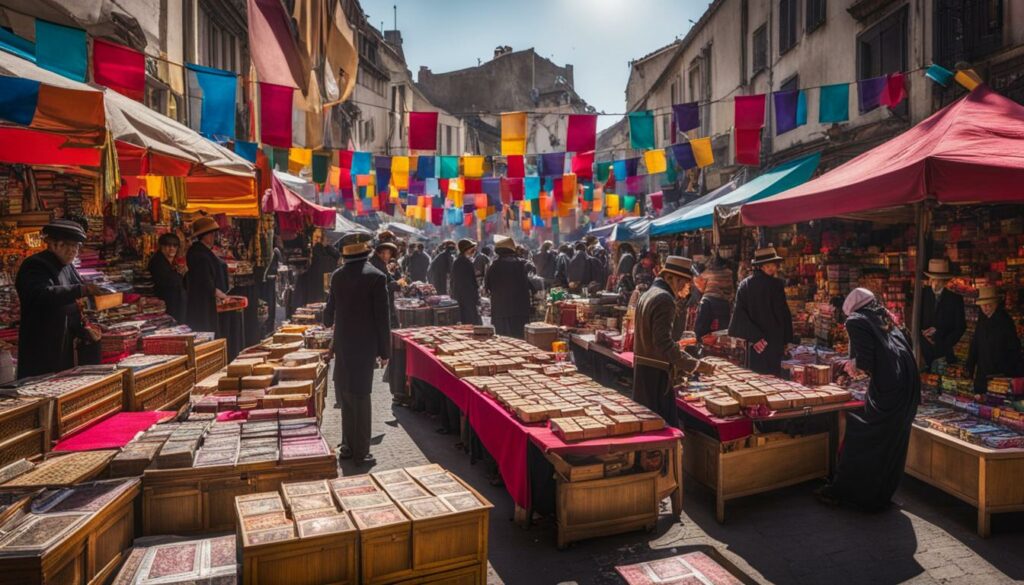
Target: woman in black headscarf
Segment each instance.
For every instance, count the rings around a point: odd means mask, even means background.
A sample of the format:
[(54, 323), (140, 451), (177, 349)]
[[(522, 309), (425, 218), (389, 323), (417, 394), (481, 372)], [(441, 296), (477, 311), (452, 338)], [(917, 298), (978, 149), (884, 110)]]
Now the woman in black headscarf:
[(818, 491), (819, 499), (830, 504), (851, 504), (869, 511), (881, 510), (888, 506), (903, 474), (912, 425), (920, 399), (920, 380), (914, 352), (904, 332), (894, 324), (891, 314), (877, 302), (870, 291), (858, 287), (844, 301), (843, 310), (848, 316), (845, 324), (850, 340), (850, 361), (846, 366), (848, 373), (859, 369), (871, 377), (863, 411), (848, 413), (844, 444), (833, 481)]
[(158, 250), (151, 256), (148, 268), (154, 284), (154, 295), (164, 301), (166, 308), (166, 313), (172, 317), (179, 323), (185, 323), (186, 296), (184, 284), (184, 277), (185, 265), (177, 262), (180, 246), (180, 239), (174, 233), (164, 233), (158, 240)]

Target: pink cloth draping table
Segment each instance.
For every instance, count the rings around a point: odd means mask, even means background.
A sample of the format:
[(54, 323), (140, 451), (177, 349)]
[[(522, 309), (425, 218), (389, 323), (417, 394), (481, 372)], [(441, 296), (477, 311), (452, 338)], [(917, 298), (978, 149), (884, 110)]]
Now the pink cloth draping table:
[(139, 412), (121, 412), (100, 421), (60, 441), (54, 446), (53, 451), (81, 451), (101, 449), (122, 448), (127, 444), (140, 432), (147, 430), (155, 424), (172, 419), (176, 413), (172, 411), (143, 411)]
[(531, 496), (527, 462), (528, 441), (532, 441), (543, 452), (579, 455), (606, 453), (635, 449), (667, 447), (683, 436), (679, 430), (670, 428), (648, 433), (621, 437), (614, 437), (567, 443), (558, 438), (545, 424), (529, 425), (522, 423), (496, 401), (465, 381), (454, 376), (428, 349), (417, 343), (404, 339), (406, 350), (406, 375), (423, 381), (435, 387), (456, 404), (462, 411), (481, 442), (497, 463), (503, 480), (514, 502), (520, 507), (530, 508)]
[(744, 416), (739, 416), (726, 419), (714, 416), (705, 408), (677, 398), (677, 407), (686, 414), (691, 416), (712, 427), (716, 430), (719, 441), (725, 442), (749, 436), (753, 433), (753, 423), (751, 419)]

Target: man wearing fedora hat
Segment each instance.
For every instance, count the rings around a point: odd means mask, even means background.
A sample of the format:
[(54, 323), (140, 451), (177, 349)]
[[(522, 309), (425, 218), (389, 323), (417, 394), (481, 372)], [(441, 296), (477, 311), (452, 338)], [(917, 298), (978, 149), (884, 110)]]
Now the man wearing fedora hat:
[(448, 294), (448, 287), (452, 265), (455, 258), (455, 242), (451, 240), (444, 240), (441, 244), (436, 255), (431, 262), (428, 269), (428, 277), (429, 281), (435, 288), (436, 292), (440, 295)]
[(485, 278), (485, 289), (490, 293), (492, 322), (496, 333), (521, 339), (524, 337), (524, 329), (529, 319), (531, 308), (531, 289), (526, 264), (522, 259), (517, 256), (515, 242), (508, 236), (495, 243), (495, 250), (498, 257), (488, 268)]
[(359, 464), (373, 464), (375, 459), (369, 454), (371, 426), (371, 396), (374, 369), (378, 360), (386, 361), (390, 355), (390, 325), (387, 277), (367, 261), (371, 253), (368, 234), (353, 234), (343, 239), (341, 253), (344, 265), (332, 274), (330, 289), (324, 312), (324, 324), (334, 328), (333, 353), (335, 360), (333, 382), (342, 417), (342, 444), (339, 450), (339, 459), (353, 459)]
[(453, 263), (451, 275), (451, 297), (459, 303), (460, 323), (464, 324), (481, 325), (482, 321), (478, 310), (479, 290), (473, 263), (473, 258), (476, 252), (477, 246), (475, 242), (469, 239), (461, 239), (458, 243), (459, 256)]
[(974, 391), (979, 394), (987, 392), (988, 379), (993, 376), (1006, 376), (1013, 377), (1021, 375), (1022, 371), (1021, 345), (1014, 322), (1002, 305), (1002, 297), (995, 286), (981, 286), (976, 303), (982, 313), (978, 319), (965, 365), (967, 370), (974, 378)]
[(783, 259), (777, 253), (774, 247), (770, 245), (756, 251), (751, 263), (755, 270), (739, 284), (736, 291), (734, 308), (729, 327), (729, 335), (747, 340), (748, 349), (748, 367), (755, 372), (779, 376), (781, 372), (781, 363), (786, 344), (793, 340), (792, 318), (786, 299), (783, 281), (775, 276)]
[(76, 343), (96, 344), (101, 338), (100, 331), (84, 322), (77, 300), (84, 297), (101, 295), (107, 292), (102, 287), (84, 282), (72, 264), (87, 236), (82, 226), (71, 220), (57, 219), (42, 228), (42, 236), (47, 249), (30, 256), (22, 262), (15, 279), (15, 286), (20, 302), (20, 310), (18, 377), (22, 378), (61, 371), (75, 366)]
[(634, 341), (634, 366), (633, 399), (660, 415), (672, 427), (678, 426), (678, 418), (673, 381), (680, 375), (691, 375), (701, 363), (681, 350), (672, 337), (672, 327), (676, 312), (676, 299), (688, 296), (693, 276), (691, 259), (678, 256), (669, 256), (662, 270), (649, 289), (641, 296), (636, 309)]
[(218, 300), (225, 297), (228, 286), (227, 266), (225, 262), (216, 256), (212, 250), (219, 226), (214, 217), (202, 216), (192, 222), (192, 236), (195, 241), (189, 248), (185, 258), (188, 268), (186, 283), (188, 295), (187, 323), (194, 331), (213, 332), (217, 338), (224, 337), (225, 332), (221, 332), (217, 304)]
[(929, 285), (923, 290), (921, 309), (921, 334), (924, 342), (921, 347), (926, 366), (930, 368), (934, 361), (944, 357), (949, 364), (957, 363), (954, 347), (966, 331), (966, 321), (963, 297), (946, 287), (953, 277), (948, 260), (943, 258), (929, 260), (928, 269), (925, 273), (929, 280)]

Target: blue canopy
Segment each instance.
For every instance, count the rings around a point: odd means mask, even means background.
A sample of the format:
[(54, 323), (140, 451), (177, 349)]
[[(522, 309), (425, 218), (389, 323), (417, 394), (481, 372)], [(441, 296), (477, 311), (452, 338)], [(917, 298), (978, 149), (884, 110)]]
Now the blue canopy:
[(809, 180), (818, 166), (820, 159), (820, 152), (788, 162), (770, 169), (754, 179), (726, 194), (703, 202), (699, 200), (656, 221), (650, 229), (651, 236), (660, 236), (686, 232), (712, 227), (715, 207), (719, 205), (734, 206), (772, 196), (802, 184)]
[(622, 241), (646, 239), (652, 222), (652, 218), (646, 217), (628, 217), (616, 222), (597, 227), (593, 227), (589, 230), (588, 235), (593, 235), (603, 240), (610, 241)]
[(704, 195), (693, 200), (679, 208), (653, 221), (649, 231), (651, 236), (656, 236), (677, 233), (668, 227), (673, 225), (693, 209), (708, 202), (716, 200), (734, 191), (738, 185), (738, 179), (733, 179), (716, 189)]

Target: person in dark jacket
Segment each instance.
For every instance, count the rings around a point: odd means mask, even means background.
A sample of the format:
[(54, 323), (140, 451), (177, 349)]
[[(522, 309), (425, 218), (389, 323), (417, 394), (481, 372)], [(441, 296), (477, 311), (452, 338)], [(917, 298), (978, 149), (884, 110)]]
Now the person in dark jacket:
[(337, 401), (341, 408), (342, 422), (342, 443), (339, 449), (339, 459), (353, 459), (359, 464), (372, 464), (376, 461), (370, 453), (372, 390), (374, 369), (378, 360), (386, 364), (390, 354), (390, 324), (387, 284), (387, 277), (367, 261), (371, 250), (368, 241), (369, 235), (357, 234), (349, 237), (342, 247), (343, 266), (333, 273), (324, 313), (324, 324), (334, 328), (333, 355), (336, 359), (333, 379)]
[(984, 286), (979, 288), (979, 297), (976, 303), (982, 313), (978, 319), (965, 366), (974, 379), (974, 391), (979, 394), (987, 392), (988, 379), (993, 376), (1002, 376), (1015, 377), (1021, 375), (1022, 369), (1021, 343), (1013, 320), (1002, 306), (1002, 299), (995, 287)]
[(701, 363), (682, 351), (672, 337), (671, 331), (676, 311), (676, 299), (688, 297), (692, 276), (692, 261), (685, 257), (669, 256), (665, 266), (650, 288), (641, 296), (637, 305), (635, 322), (633, 399), (660, 415), (669, 426), (678, 427), (677, 405), (675, 401), (674, 382), (679, 376), (692, 374)]
[(966, 330), (966, 321), (963, 297), (945, 287), (953, 276), (950, 270), (948, 259), (931, 259), (926, 274), (929, 278), (929, 286), (923, 290), (920, 325), (923, 342), (921, 348), (926, 367), (930, 368), (937, 359), (944, 358), (948, 364), (955, 364), (957, 360), (954, 348)]
[(598, 290), (604, 290), (607, 285), (608, 275), (608, 267), (607, 252), (600, 244), (596, 244), (588, 249), (589, 260), (591, 267), (591, 282), (596, 282), (598, 285)]
[(306, 303), (321, 302), (325, 297), (325, 276), (331, 274), (337, 269), (340, 258), (340, 254), (336, 247), (325, 244), (322, 230), (317, 230), (314, 234), (314, 243), (312, 249), (309, 269), (303, 276), (306, 282)]
[(783, 259), (777, 254), (773, 246), (756, 250), (752, 264), (755, 268), (754, 272), (741, 282), (736, 292), (732, 318), (729, 327), (729, 335), (745, 339), (748, 343), (748, 367), (755, 372), (779, 376), (781, 372), (781, 363), (786, 344), (793, 340), (792, 317), (785, 297), (784, 282), (775, 276)]
[(428, 277), (428, 271), (430, 264), (430, 257), (424, 251), (422, 243), (410, 244), (410, 248), (413, 248), (407, 260), (405, 269), (410, 282), (426, 282)]
[(576, 243), (574, 256), (569, 261), (566, 270), (566, 276), (570, 290), (575, 292), (584, 288), (593, 280), (592, 275), (592, 264), (590, 256), (586, 253), (586, 244), (582, 241)]
[(524, 328), (529, 320), (531, 307), (531, 291), (525, 263), (517, 255), (514, 241), (510, 238), (506, 238), (494, 245), (498, 256), (488, 269), (485, 279), (485, 288), (490, 293), (492, 322), (497, 334), (520, 338), (524, 338)]
[(437, 254), (431, 262), (428, 269), (428, 278), (431, 285), (432, 283), (438, 295), (443, 295), (448, 294), (448, 283), (450, 278), (451, 268), (454, 261), (454, 255), (455, 243), (450, 240), (445, 240), (441, 245)]
[(177, 263), (180, 246), (180, 239), (174, 233), (164, 233), (158, 240), (158, 250), (151, 256), (148, 269), (154, 284), (154, 295), (164, 301), (167, 313), (179, 323), (185, 323), (186, 295), (184, 284), (184, 277), (185, 265)]
[(912, 346), (903, 331), (894, 324), (892, 317), (868, 289), (858, 288), (851, 292), (844, 302), (843, 310), (848, 316), (845, 323), (850, 342), (850, 360), (845, 366), (847, 373), (854, 374), (858, 369), (871, 377), (863, 411), (848, 411), (845, 437), (836, 472), (831, 483), (817, 491), (818, 498), (828, 504), (850, 504), (868, 511), (881, 510), (888, 506), (903, 475), (912, 426), (920, 399), (920, 378)]
[(476, 252), (476, 243), (468, 239), (463, 239), (458, 242), (459, 257), (453, 263), (451, 278), (451, 297), (459, 303), (460, 317), (460, 323), (464, 324), (481, 325), (482, 321), (478, 310), (479, 290), (472, 259)]
[(225, 337), (226, 332), (221, 331), (217, 309), (218, 300), (225, 298), (228, 287), (227, 265), (211, 251), (220, 225), (210, 216), (201, 216), (192, 223), (192, 235), (195, 240), (186, 254), (188, 270), (186, 281), (189, 302), (186, 317), (187, 323), (193, 331), (213, 332), (217, 338)]
[(96, 345), (102, 337), (99, 329), (84, 322), (77, 300), (85, 297), (101, 295), (107, 291), (97, 285), (84, 283), (72, 264), (86, 239), (86, 231), (77, 223), (71, 220), (58, 219), (43, 227), (42, 234), (47, 249), (30, 256), (23, 261), (16, 276), (15, 285), (20, 304), (17, 375), (21, 378), (57, 372), (76, 366), (76, 344)]
[(478, 251), (472, 259), (475, 276), (478, 284), (478, 288), (483, 286), (483, 283), (486, 272), (492, 261), (493, 251), (489, 246), (484, 246), (481, 251)]
[(558, 257), (553, 248), (553, 242), (547, 240), (542, 244), (541, 248), (537, 253), (533, 255), (533, 262), (536, 268), (538, 274), (544, 281), (546, 286), (550, 286), (554, 283)]
[(554, 286), (568, 287), (567, 273), (568, 265), (572, 257), (572, 247), (567, 244), (562, 244), (559, 248), (559, 252), (556, 258), (555, 267)]
[(617, 264), (616, 273), (619, 277), (627, 275), (632, 276), (633, 269), (636, 264), (636, 251), (630, 243), (626, 242), (619, 245), (620, 256)]
[(368, 262), (386, 277), (387, 284), (390, 326), (395, 329), (399, 326), (397, 311), (395, 305), (395, 293), (401, 290), (402, 286), (401, 282), (392, 274), (388, 267), (391, 261), (398, 249), (397, 245), (389, 241), (378, 243)]

